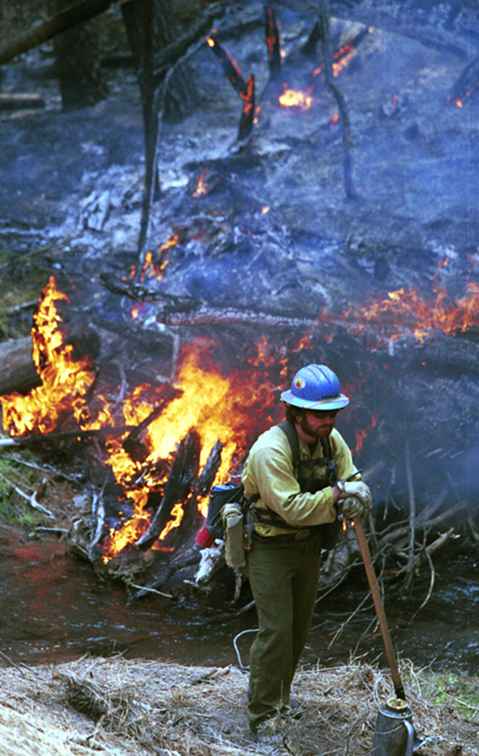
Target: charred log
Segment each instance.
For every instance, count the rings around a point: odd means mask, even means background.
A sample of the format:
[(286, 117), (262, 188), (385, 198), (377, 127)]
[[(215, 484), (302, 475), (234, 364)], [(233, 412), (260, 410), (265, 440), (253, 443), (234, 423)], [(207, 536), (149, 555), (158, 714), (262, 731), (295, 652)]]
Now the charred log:
[(161, 415), (164, 410), (166, 405), (173, 399), (182, 393), (170, 386), (169, 389), (157, 404), (155, 408), (130, 434), (125, 440), (122, 445), (125, 450), (133, 459), (138, 460), (144, 459), (146, 455), (146, 450), (141, 440), (142, 433), (147, 429), (151, 422)]
[(136, 547), (146, 548), (154, 541), (164, 528), (170, 516), (174, 504), (181, 500), (185, 500), (193, 480), (197, 475), (199, 462), (200, 444), (198, 434), (192, 430), (180, 444), (176, 453), (164, 494), (160, 501), (156, 512), (147, 531), (136, 543)]
[[(2, 364), (2, 373), (0, 379), (0, 396), (13, 392), (26, 393), (42, 383), (32, 359), (32, 340), (30, 336), (21, 339), (4, 342), (0, 344), (0, 357)], [(86, 355), (94, 359), (100, 352), (100, 341), (98, 335), (90, 328), (86, 329), (78, 326), (68, 329), (68, 340), (73, 346), (73, 353), (76, 359)]]
[(14, 391), (23, 392), (27, 392), (41, 383), (33, 362), (32, 355), (32, 341), (30, 337), (26, 337), (21, 339), (4, 342), (0, 344), (0, 359), (2, 366), (2, 370), (0, 378), (0, 394), (6, 394)]
[(94, 18), (107, 10), (115, 0), (83, 0), (73, 5), (68, 2), (68, 7), (45, 21), (38, 24), (24, 34), (0, 47), (0, 64), (5, 64), (18, 55), (38, 46), (59, 34), (79, 24)]
[(36, 109), (45, 107), (45, 101), (42, 96), (35, 94), (19, 94), (9, 93), (7, 94), (0, 94), (0, 111), (7, 111), (32, 109)]

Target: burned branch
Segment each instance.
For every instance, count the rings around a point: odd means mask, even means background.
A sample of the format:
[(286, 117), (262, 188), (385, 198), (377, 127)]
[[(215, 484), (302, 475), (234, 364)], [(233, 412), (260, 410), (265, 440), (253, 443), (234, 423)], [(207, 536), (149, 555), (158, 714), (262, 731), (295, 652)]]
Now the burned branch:
[(255, 115), (255, 77), (251, 73), (247, 81), (246, 92), (241, 97), (243, 102), (242, 107), (242, 112), (238, 131), (237, 140), (238, 145), (241, 147), (245, 146), (251, 136), (253, 128)]
[(193, 479), (197, 476), (199, 460), (200, 444), (199, 438), (196, 432), (191, 431), (179, 445), (173, 462), (164, 494), (161, 499), (148, 529), (138, 540), (135, 545), (140, 548), (148, 548), (161, 532), (170, 518), (172, 509), (175, 503), (185, 500), (190, 489)]
[(269, 72), (271, 80), (277, 80), (281, 72), (281, 46), (280, 35), (275, 12), (272, 3), (265, 3), (265, 39), (266, 43)]
[(218, 41), (215, 35), (211, 34), (207, 39), (207, 43), (209, 48), (220, 62), (224, 73), (233, 88), (240, 96), (246, 94), (247, 90), (247, 83), (243, 76), (237, 63), (234, 59)]

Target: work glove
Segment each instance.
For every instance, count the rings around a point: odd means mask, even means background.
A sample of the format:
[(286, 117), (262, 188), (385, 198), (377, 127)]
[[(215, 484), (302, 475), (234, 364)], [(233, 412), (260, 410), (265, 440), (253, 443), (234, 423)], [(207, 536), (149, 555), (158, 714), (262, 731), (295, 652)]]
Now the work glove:
[(347, 520), (352, 520), (365, 517), (370, 509), (370, 505), (366, 503), (356, 496), (350, 496), (338, 501), (337, 505), (339, 514), (343, 516)]
[(370, 509), (372, 502), (372, 498), (370, 489), (364, 481), (338, 481), (337, 486), (341, 493), (340, 501), (350, 497), (353, 497), (359, 499), (367, 510)]

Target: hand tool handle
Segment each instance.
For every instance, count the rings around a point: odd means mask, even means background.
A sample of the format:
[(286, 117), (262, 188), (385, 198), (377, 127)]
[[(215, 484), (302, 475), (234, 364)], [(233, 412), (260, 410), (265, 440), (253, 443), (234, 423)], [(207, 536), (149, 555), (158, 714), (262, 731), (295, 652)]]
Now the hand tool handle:
[(381, 597), (378, 580), (373, 565), (366, 535), (360, 518), (353, 520), (353, 526), (364, 565), (373, 601), (376, 614), (381, 631), (384, 645), (385, 654), (390, 670), (396, 696), (402, 700), (406, 700), (404, 689), (400, 675), (397, 661)]

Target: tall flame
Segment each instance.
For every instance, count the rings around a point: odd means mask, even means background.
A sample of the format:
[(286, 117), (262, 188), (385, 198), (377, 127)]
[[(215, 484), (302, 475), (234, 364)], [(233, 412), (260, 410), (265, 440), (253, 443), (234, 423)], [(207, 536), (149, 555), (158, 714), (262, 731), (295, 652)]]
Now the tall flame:
[[(168, 469), (177, 444), (194, 428), (201, 441), (200, 467), (204, 465), (210, 451), (218, 440), (223, 444), (221, 462), (215, 482), (224, 482), (246, 448), (251, 425), (248, 421), (248, 412), (267, 397), (269, 401), (262, 410), (270, 406), (274, 387), (262, 378), (263, 383), (255, 394), (254, 388), (238, 374), (224, 376), (205, 352), (193, 343), (184, 352), (176, 381), (180, 396), (169, 403), (159, 417), (153, 420), (148, 427), (145, 440), (148, 453), (141, 463), (133, 460), (123, 448), (121, 438), (110, 441), (108, 462), (117, 481), (134, 505), (133, 512), (119, 529), (111, 532), (105, 553), (106, 558), (112, 558), (129, 544), (135, 542), (147, 528), (149, 520), (147, 508), (148, 498), (152, 490), (161, 490), (166, 481)], [(144, 397), (140, 412), (138, 402), (141, 391), (124, 402), (125, 420), (139, 422), (149, 416), (155, 404)], [(159, 541), (180, 524), (183, 516), (183, 508), (181, 503), (174, 508), (171, 518), (159, 536)], [(263, 342), (258, 348), (258, 360), (265, 346)], [(161, 474), (156, 479), (156, 470)]]
[(33, 319), (34, 323), (32, 330), (32, 354), (34, 364), (42, 383), (27, 396), (16, 393), (0, 397), (3, 416), (3, 426), (8, 433), (19, 436), (34, 432), (49, 433), (55, 429), (60, 416), (65, 412), (81, 408), (85, 396), (95, 380), (95, 375), (88, 358), (75, 359), (73, 355), (73, 345), (65, 343), (61, 328), (62, 318), (57, 306), (58, 302), (69, 302), (67, 295), (57, 289), (55, 278), (52, 276), (43, 290), (39, 305)]

